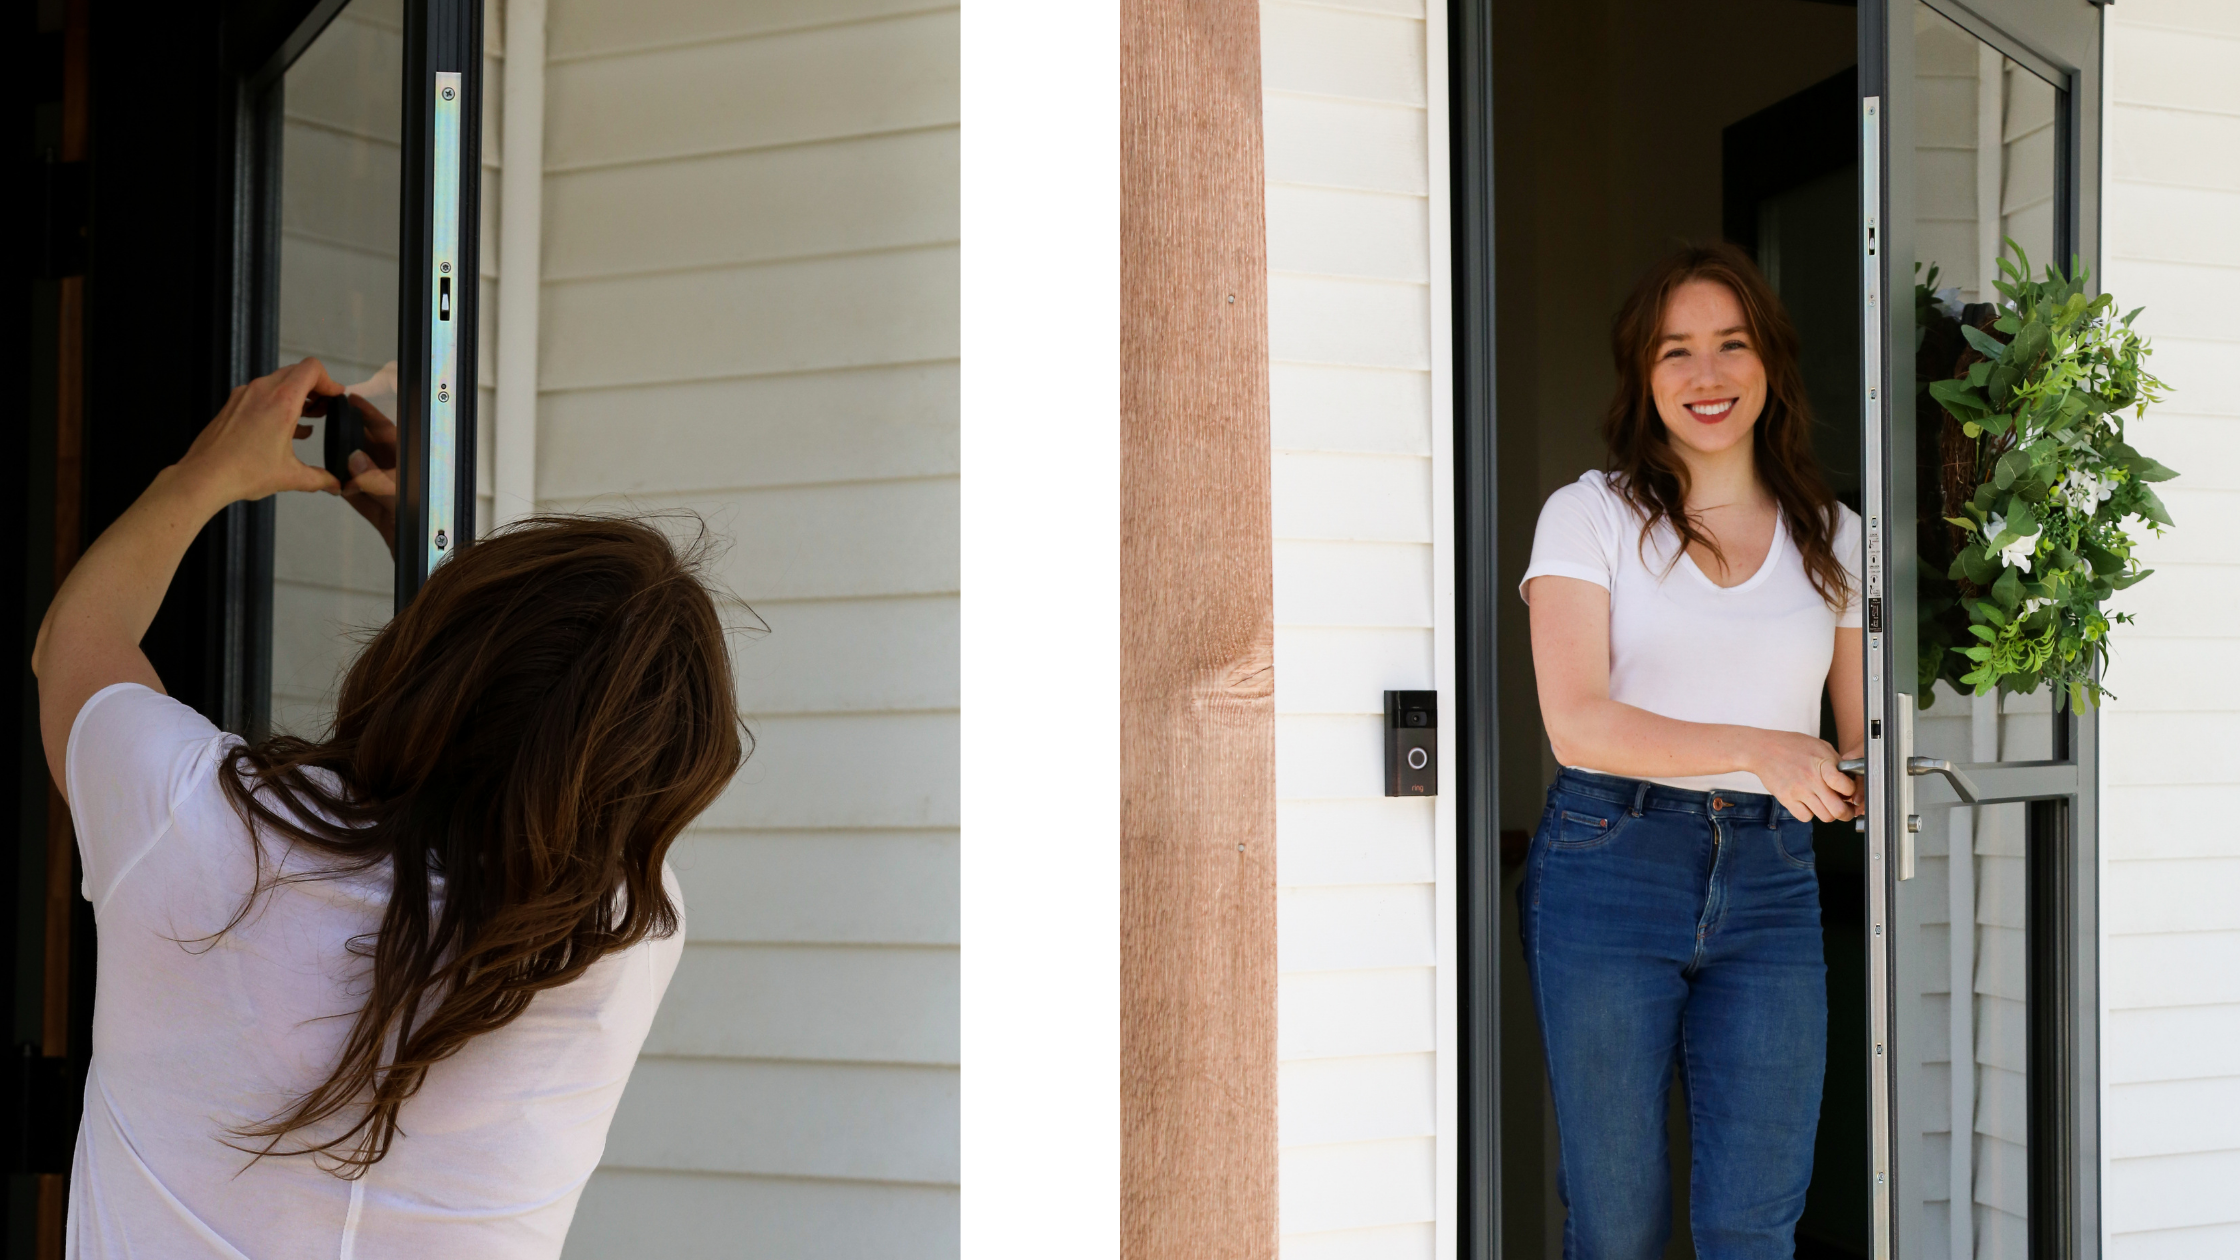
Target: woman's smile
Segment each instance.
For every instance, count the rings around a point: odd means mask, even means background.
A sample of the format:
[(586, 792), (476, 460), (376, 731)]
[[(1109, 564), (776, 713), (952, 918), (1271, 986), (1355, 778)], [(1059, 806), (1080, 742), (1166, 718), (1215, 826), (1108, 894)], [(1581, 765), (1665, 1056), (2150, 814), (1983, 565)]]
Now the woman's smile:
[(1767, 401), (1767, 374), (1741, 301), (1726, 283), (1698, 277), (1677, 286), (1667, 298), (1649, 363), (1651, 394), (1669, 439), (1698, 457), (1723, 457), (1738, 449), (1747, 461), (1753, 432)]

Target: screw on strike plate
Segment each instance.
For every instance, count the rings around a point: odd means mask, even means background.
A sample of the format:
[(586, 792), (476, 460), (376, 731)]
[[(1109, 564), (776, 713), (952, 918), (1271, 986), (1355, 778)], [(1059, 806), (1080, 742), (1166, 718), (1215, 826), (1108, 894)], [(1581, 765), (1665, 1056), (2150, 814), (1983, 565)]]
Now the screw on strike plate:
[(446, 549), (448, 544), (447, 532), (443, 530), (438, 530), (434, 538), (434, 545), (437, 550), (441, 551)]
[(448, 101), (454, 99), (456, 93), (454, 88), (448, 87), (444, 87), (441, 93), (442, 99)]
[(442, 262), (439, 267), (440, 274), (445, 275), (451, 274), (452, 268), (450, 262)]
[(439, 385), (437, 396), (438, 402), (447, 402), (449, 398), (447, 387)]

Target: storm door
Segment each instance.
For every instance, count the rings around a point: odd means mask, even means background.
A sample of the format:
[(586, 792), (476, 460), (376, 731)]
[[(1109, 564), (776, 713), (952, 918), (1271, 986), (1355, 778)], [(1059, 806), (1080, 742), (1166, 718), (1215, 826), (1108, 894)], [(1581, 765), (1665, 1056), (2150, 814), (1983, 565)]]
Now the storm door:
[(238, 581), (246, 604), (233, 729), (317, 737), (331, 720), (340, 676), (359, 644), (408, 601), (433, 567), (474, 534), (477, 263), (481, 7), (461, 0), (351, 0), (318, 6), (248, 98), (255, 141), (249, 235), (260, 244), (246, 264), (250, 337), (236, 374), (242, 378), (315, 355), (349, 391), (349, 405), (309, 420), (297, 456), (350, 482), (354, 451), (392, 476), (394, 499), (287, 493), (248, 507), (250, 536)]
[(1963, 376), (1979, 356), (1962, 326), (1996, 336), (2001, 259), (2097, 269), (2101, 11), (2086, 0), (1873, 0), (1861, 6), (1861, 258), (1869, 660), (1868, 826), (1874, 1253), (1877, 1257), (2063, 1257), (2098, 1253), (2096, 716), (2047, 691), (1972, 694), (1968, 600), (1991, 598), (1990, 573), (1956, 570), (1955, 553), (1970, 540), (1955, 519), (1976, 490), (1983, 448), (1928, 393), (1931, 382)]

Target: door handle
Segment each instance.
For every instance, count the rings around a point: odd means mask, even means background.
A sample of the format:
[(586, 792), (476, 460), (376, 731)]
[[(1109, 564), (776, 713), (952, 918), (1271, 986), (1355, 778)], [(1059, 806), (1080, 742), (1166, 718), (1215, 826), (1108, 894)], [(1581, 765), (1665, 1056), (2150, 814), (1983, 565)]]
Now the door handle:
[[(1939, 773), (1945, 777), (1963, 802), (1973, 804), (1978, 800), (1978, 789), (1965, 772), (1946, 759), (1920, 756), (1912, 756), (1907, 759), (1908, 774), (1916, 777)], [(1838, 770), (1848, 774), (1859, 775), (1866, 773), (1865, 758), (1850, 758), (1838, 762)]]
[(1908, 774), (1915, 776), (1924, 776), (1930, 774), (1943, 774), (1964, 803), (1974, 804), (1978, 799), (1978, 790), (1973, 782), (1961, 769), (1945, 759), (1919, 756), (1908, 757)]
[[(1976, 780), (1967, 776), (1967, 771), (1942, 758), (1906, 758), (1906, 772), (1918, 777), (1925, 773), (1941, 773), (1968, 806), (1976, 802)], [(1866, 758), (1845, 758), (1835, 763), (1835, 768), (1846, 773), (1866, 773)]]

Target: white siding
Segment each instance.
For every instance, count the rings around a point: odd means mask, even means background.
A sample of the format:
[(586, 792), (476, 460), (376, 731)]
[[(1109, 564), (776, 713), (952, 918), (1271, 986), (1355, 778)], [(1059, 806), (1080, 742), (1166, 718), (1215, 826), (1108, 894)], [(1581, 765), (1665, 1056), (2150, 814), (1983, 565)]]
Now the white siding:
[[(1288, 1259), (1428, 1260), (1453, 1246), (1452, 799), (1391, 801), (1382, 796), (1382, 691), (1437, 688), (1452, 731), (1446, 377), (1444, 158), (1443, 25), (1413, 0), (1312, 3), (1271, 0), (1262, 6), (1274, 477), (1279, 883), (1279, 1103), (1282, 1254)], [(1443, 783), (1452, 784), (1451, 757), (1442, 752)]]
[(2227, 295), (2240, 280), (2240, 63), (2240, 8), (2217, 0), (2131, 0), (2109, 9), (2104, 284), (2125, 306), (2146, 305), (2139, 322), (2157, 343), (2152, 365), (2173, 387), (2173, 400), (2134, 428), (2134, 441), (2184, 474), (2162, 492), (2180, 529), (2141, 550), (2156, 575), (2127, 595), (2139, 624), (2120, 630), (2108, 684), (2121, 696), (2103, 714), (2103, 1117), (2107, 1254), (2116, 1260), (2191, 1260), (2240, 1254), (2240, 761), (2240, 695), (2232, 662), (2240, 652), (2240, 524), (2240, 326)]
[(675, 850), (690, 919), (686, 951), (568, 1240), (569, 1257), (949, 1257), (958, 1254), (957, 11), (916, 0), (652, 0), (552, 0), (548, 29), (537, 492), (542, 510), (696, 509), (724, 540), (715, 575), (766, 619), (770, 632), (735, 639), (740, 701), (758, 743), (746, 769)]

